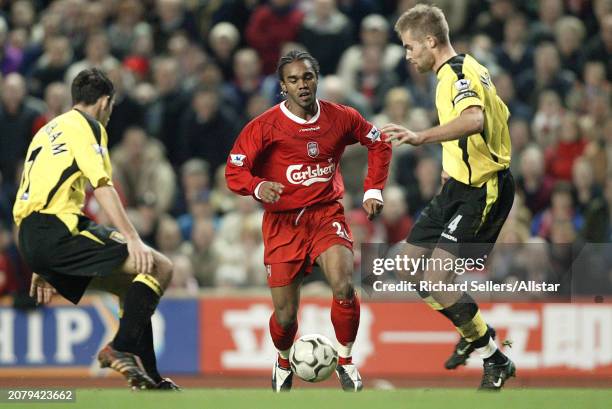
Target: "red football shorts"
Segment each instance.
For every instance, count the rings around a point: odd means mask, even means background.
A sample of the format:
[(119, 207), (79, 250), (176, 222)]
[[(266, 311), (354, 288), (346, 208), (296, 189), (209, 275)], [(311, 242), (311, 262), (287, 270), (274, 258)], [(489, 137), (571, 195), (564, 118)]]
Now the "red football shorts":
[(304, 275), (310, 274), (314, 262), (320, 254), (335, 244), (343, 245), (352, 251), (352, 236), (348, 225), (345, 220), (343, 205), (337, 201), (332, 203), (320, 204), (292, 211), (275, 213), (265, 212), (263, 219), (263, 239), (265, 248), (264, 259), (268, 276), (268, 287), (279, 287), (291, 284), (302, 271)]

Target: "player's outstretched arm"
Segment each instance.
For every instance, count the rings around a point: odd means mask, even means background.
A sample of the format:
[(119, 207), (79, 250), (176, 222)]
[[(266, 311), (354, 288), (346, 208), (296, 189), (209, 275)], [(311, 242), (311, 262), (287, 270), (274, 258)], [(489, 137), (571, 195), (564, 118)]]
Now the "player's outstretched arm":
[(409, 144), (415, 146), (430, 143), (436, 143), (454, 140), (467, 136), (479, 133), (483, 131), (484, 123), (484, 114), (480, 106), (472, 106), (465, 109), (458, 117), (443, 125), (435, 127), (419, 132), (415, 132), (396, 124), (387, 124), (381, 130), (387, 137), (386, 142), (392, 142), (397, 146), (404, 144)]
[(142, 274), (149, 274), (153, 272), (154, 262), (153, 252), (151, 248), (143, 243), (136, 230), (129, 220), (116, 191), (113, 186), (107, 185), (98, 186), (94, 191), (95, 197), (114, 225), (125, 238), (127, 242), (128, 252), (135, 259), (137, 273)]

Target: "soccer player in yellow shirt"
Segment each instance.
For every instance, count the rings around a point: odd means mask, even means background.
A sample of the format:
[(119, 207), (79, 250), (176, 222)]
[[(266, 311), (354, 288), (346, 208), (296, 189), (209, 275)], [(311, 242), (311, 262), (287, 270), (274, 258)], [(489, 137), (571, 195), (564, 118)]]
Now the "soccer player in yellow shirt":
[[(422, 256), (446, 260), (461, 257), (484, 257), (492, 248), (512, 206), (514, 195), (514, 181), (509, 170), (511, 150), (508, 126), (509, 110), (497, 94), (487, 69), (468, 54), (457, 54), (450, 43), (448, 25), (443, 13), (439, 8), (427, 5), (417, 5), (404, 13), (394, 25), (406, 51), (406, 59), (422, 73), (433, 71), (437, 76), (436, 104), (440, 125), (420, 132), (414, 132), (396, 124), (388, 124), (381, 129), (396, 144), (408, 144), (416, 146), (428, 143), (441, 143), (443, 150), (443, 177), (445, 181), (441, 191), (424, 209), (408, 237), (405, 252), (409, 257), (418, 258)], [(469, 294), (458, 291), (420, 292), (420, 296), (432, 307), (450, 319), (462, 336), (446, 366), (451, 369), (465, 362), (472, 351), (477, 350), (484, 362), (484, 372), (480, 388), (488, 390), (500, 390), (506, 380), (515, 375), (515, 364), (499, 350), (494, 340), (494, 332), (485, 322), (474, 299)], [(452, 283), (456, 273), (434, 268), (420, 272), (424, 281)]]
[[(107, 136), (105, 128), (113, 109), (114, 86), (101, 70), (93, 68), (81, 71), (71, 85), (73, 109), (53, 119), (38, 131), (29, 146), (13, 213), (15, 222), (19, 229), (18, 238), (19, 249), (25, 260), (34, 272), (30, 293), (40, 303), (48, 303), (56, 291), (76, 305), (87, 288), (104, 290), (119, 296), (122, 312), (118, 331), (112, 342), (100, 351), (98, 359), (102, 367), (110, 367), (119, 372), (127, 379), (130, 386), (137, 389), (178, 389), (171, 380), (161, 378), (157, 370), (153, 345), (151, 318), (162, 294), (171, 280), (173, 266), (168, 258), (144, 244), (128, 218), (112, 183), (111, 166), (107, 148)], [(117, 230), (98, 225), (84, 215), (82, 211), (87, 183), (93, 185), (95, 197)]]

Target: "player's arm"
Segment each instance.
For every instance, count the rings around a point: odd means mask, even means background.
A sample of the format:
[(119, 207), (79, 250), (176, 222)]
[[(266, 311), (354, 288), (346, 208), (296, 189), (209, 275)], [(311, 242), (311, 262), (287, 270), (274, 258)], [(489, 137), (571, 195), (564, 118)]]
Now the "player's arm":
[(136, 263), (136, 272), (148, 274), (152, 272), (154, 259), (152, 249), (144, 244), (128, 218), (115, 189), (112, 185), (110, 160), (106, 146), (95, 138), (92, 132), (84, 133), (76, 129), (73, 136), (70, 140), (70, 147), (79, 169), (89, 181), (94, 188), (94, 195), (99, 203), (110, 219), (113, 224), (126, 239), (128, 251)]
[(355, 110), (350, 107), (349, 112), (352, 118), (354, 129), (353, 133), (358, 141), (368, 149), (368, 168), (366, 177), (364, 181), (364, 188), (363, 207), (367, 214), (369, 221), (375, 217), (382, 211), (383, 205), (382, 191), (388, 177), (392, 151), (389, 143), (383, 140), (381, 132), (372, 124), (368, 122)]
[(417, 146), (422, 144), (446, 142), (458, 139), (482, 132), (484, 127), (483, 97), (484, 89), (479, 77), (469, 72), (465, 72), (463, 76), (459, 77), (453, 73), (449, 73), (440, 81), (436, 98), (436, 106), (445, 110), (452, 110), (457, 117), (442, 125), (418, 132), (414, 132), (395, 124), (388, 124), (383, 127), (383, 131), (389, 135), (388, 141), (394, 141), (400, 145), (405, 143)]
[(463, 110), (460, 115), (456, 118), (443, 125), (438, 126), (419, 132), (415, 132), (396, 124), (387, 124), (381, 130), (388, 136), (387, 141), (396, 143), (397, 145), (406, 144), (417, 146), (424, 144), (445, 142), (459, 139), (463, 137), (479, 133), (483, 131), (484, 125), (484, 114), (481, 106), (470, 106)]
[(265, 203), (274, 203), (278, 201), (284, 189), (284, 185), (280, 183), (265, 180), (252, 174), (253, 164), (262, 151), (264, 147), (263, 137), (260, 125), (256, 122), (251, 122), (242, 130), (230, 152), (227, 162), (225, 174), (227, 185), (229, 189), (238, 194), (246, 196), (251, 195)]
[(105, 181), (100, 181), (94, 191), (94, 196), (113, 224), (126, 239), (129, 254), (134, 258), (137, 273), (151, 274), (154, 264), (153, 250), (150, 247), (143, 243), (139, 235), (133, 225), (130, 221), (122, 205), (118, 195), (114, 187)]

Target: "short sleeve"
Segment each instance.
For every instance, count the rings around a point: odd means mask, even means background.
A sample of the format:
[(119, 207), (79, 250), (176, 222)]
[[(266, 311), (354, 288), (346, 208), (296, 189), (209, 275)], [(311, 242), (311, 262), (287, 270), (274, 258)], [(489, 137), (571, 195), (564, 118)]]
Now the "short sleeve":
[(468, 107), (473, 106), (484, 106), (483, 97), (483, 90), (481, 85), (479, 79), (475, 79), (468, 76), (462, 76), (454, 81), (451, 86), (451, 97), (453, 106), (456, 113), (459, 114)]
[(71, 130), (71, 146), (73, 155), (77, 163), (78, 168), (89, 181), (94, 188), (103, 184), (108, 185), (112, 185), (110, 160), (106, 143), (106, 135), (100, 124), (96, 124), (97, 129), (92, 126), (76, 127)]

